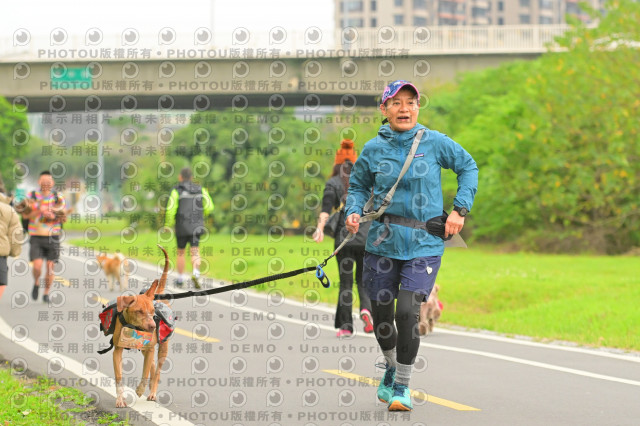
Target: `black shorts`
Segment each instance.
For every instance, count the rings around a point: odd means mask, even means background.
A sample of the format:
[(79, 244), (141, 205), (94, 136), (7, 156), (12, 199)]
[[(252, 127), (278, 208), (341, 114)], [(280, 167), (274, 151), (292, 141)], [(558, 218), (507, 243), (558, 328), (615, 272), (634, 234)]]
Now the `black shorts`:
[(184, 249), (188, 243), (193, 247), (199, 247), (199, 242), (200, 236), (199, 234), (197, 235), (185, 235), (187, 236), (176, 235), (177, 243), (177, 248), (180, 249)]
[(30, 238), (30, 249), (29, 254), (31, 262), (36, 259), (45, 259), (49, 261), (58, 261), (60, 254), (60, 245), (59, 236), (32, 236)]
[(8, 284), (8, 269), (7, 256), (0, 256), (0, 286), (4, 286)]

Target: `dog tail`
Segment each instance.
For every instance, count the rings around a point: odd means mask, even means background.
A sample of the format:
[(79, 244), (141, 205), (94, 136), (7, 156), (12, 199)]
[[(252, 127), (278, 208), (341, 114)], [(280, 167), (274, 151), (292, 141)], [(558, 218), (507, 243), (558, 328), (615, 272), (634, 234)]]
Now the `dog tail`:
[(164, 254), (165, 260), (165, 264), (162, 275), (160, 279), (159, 284), (156, 291), (156, 294), (160, 294), (164, 293), (165, 288), (166, 284), (168, 271), (169, 267), (169, 260), (167, 252), (162, 246), (158, 245), (158, 246), (162, 251)]

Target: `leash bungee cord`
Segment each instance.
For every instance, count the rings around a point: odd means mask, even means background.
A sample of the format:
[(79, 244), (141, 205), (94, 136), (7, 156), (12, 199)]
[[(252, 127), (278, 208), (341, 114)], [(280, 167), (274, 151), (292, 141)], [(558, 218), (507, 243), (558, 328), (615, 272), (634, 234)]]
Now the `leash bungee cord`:
[(315, 270), (315, 276), (325, 288), (329, 288), (331, 283), (329, 278), (322, 268), (326, 266), (328, 261), (332, 258), (350, 241), (356, 236), (350, 233), (340, 245), (334, 250), (330, 256), (323, 260), (323, 262), (314, 267), (306, 267), (284, 273), (276, 274), (257, 279), (234, 284), (211, 289), (196, 291), (190, 291), (174, 294), (156, 294), (153, 300), (173, 300), (182, 298), (203, 296), (221, 293), (229, 291), (241, 289), (269, 282), (292, 277), (303, 273), (310, 272)]
[[(272, 275), (257, 279), (234, 284), (216, 288), (198, 291), (190, 291), (174, 294), (157, 294), (154, 296), (154, 300), (171, 300), (192, 297), (210, 295), (245, 288), (269, 282), (287, 278), (298, 275), (303, 273), (312, 271), (317, 269), (317, 267), (307, 267), (284, 273)], [(321, 282), (326, 289), (329, 285), (326, 285), (321, 281)]]

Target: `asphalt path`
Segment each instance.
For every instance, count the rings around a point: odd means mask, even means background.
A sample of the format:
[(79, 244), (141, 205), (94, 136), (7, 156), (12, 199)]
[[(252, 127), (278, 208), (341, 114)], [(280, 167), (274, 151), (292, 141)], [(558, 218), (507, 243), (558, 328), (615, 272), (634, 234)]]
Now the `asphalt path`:
[[(22, 258), (10, 260), (10, 283), (0, 303), (0, 353), (17, 371), (24, 367), (89, 393), (100, 408), (124, 415), (134, 425), (251, 424), (313, 425), (341, 424), (476, 425), (640, 425), (640, 355), (539, 343), (524, 339), (511, 339), (487, 333), (475, 333), (439, 328), (430, 336), (423, 338), (411, 381), (414, 409), (412, 413), (391, 413), (376, 398), (376, 387), (382, 371), (374, 366), (383, 361), (373, 335), (363, 334), (361, 320), (355, 319), (359, 331), (349, 339), (337, 339), (333, 327), (333, 307), (317, 303), (317, 294), (323, 290), (311, 273), (289, 279), (289, 285), (309, 288), (303, 303), (289, 299), (278, 289), (261, 292), (241, 290), (205, 297), (183, 299), (172, 301), (178, 327), (170, 343), (169, 359), (163, 369), (157, 403), (133, 394), (142, 372), (142, 354), (125, 350), (123, 365), (128, 409), (115, 409), (112, 352), (100, 356), (96, 351), (108, 346), (108, 339), (99, 330), (99, 314), (104, 303), (120, 294), (119, 290), (110, 293), (90, 251), (65, 247), (64, 254), (56, 269), (56, 279), (49, 304), (31, 300), (32, 279), (24, 249)], [(161, 274), (160, 258), (156, 265), (134, 262), (129, 289), (138, 292)], [(228, 284), (207, 279), (205, 287)], [(170, 276), (168, 292), (181, 292), (173, 287)], [(8, 403), (19, 404), (19, 398)]]

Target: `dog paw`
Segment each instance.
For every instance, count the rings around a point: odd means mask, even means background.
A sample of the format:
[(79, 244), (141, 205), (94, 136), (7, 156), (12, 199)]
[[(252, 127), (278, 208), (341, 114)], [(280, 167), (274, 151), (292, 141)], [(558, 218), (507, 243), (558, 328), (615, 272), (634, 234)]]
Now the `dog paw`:
[(423, 322), (420, 322), (419, 325), (419, 334), (422, 336), (427, 334), (428, 332), (428, 327), (427, 323)]
[(143, 395), (145, 388), (146, 387), (144, 383), (140, 383), (136, 388), (136, 393), (138, 397), (141, 397)]
[(155, 393), (150, 393), (147, 398), (148, 401), (156, 401), (157, 399), (157, 397)]
[(118, 397), (116, 400), (116, 408), (123, 408), (127, 407), (127, 405), (123, 397)]

